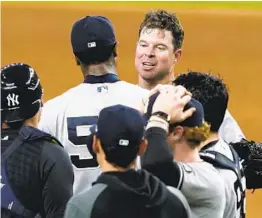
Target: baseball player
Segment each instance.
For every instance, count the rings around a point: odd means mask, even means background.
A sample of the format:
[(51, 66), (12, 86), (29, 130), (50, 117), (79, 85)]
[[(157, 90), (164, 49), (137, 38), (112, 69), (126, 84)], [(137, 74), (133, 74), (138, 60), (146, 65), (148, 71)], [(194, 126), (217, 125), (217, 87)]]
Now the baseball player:
[[(178, 75), (174, 81), (175, 84), (184, 86), (187, 90), (191, 92), (193, 97), (201, 102), (204, 108), (205, 114), (205, 119), (211, 126), (211, 135), (203, 145), (202, 151), (215, 151), (227, 158), (222, 157), (224, 161), (220, 164), (216, 162), (216, 166), (220, 165), (219, 170), (222, 176), (225, 180), (227, 184), (227, 207), (224, 217), (238, 217), (242, 218), (245, 217), (246, 205), (245, 203), (246, 199), (245, 197), (246, 181), (241, 163), (239, 158), (235, 151), (220, 137), (219, 129), (223, 121), (228, 103), (229, 96), (227, 87), (221, 78), (208, 73), (194, 72), (190, 72)], [(228, 160), (233, 162), (237, 169), (237, 174), (234, 170), (225, 168), (228, 162)], [(230, 132), (230, 128), (226, 131)]]
[[(139, 28), (139, 38), (137, 43), (135, 59), (135, 66), (138, 73), (139, 86), (146, 89), (152, 89), (158, 84), (171, 84), (175, 78), (174, 73), (174, 68), (181, 58), (182, 52), (182, 48), (184, 37), (184, 30), (176, 14), (161, 10), (147, 12)], [(235, 120), (227, 110), (224, 119), (219, 131), (222, 137), (227, 143), (240, 141), (243, 138), (245, 138), (243, 133)]]
[(117, 75), (116, 68), (117, 44), (114, 30), (112, 24), (107, 18), (100, 16), (87, 16), (74, 23), (71, 33), (71, 43), (76, 62), (82, 72), (84, 79), (82, 83), (70, 89), (63, 94), (49, 101), (44, 105), (40, 122), (39, 128), (55, 136), (61, 141), (69, 155), (73, 165), (75, 176), (74, 193), (79, 193), (84, 190), (91, 187), (91, 183), (96, 180), (100, 172), (99, 166), (96, 160), (96, 156), (92, 149), (92, 132), (97, 121), (99, 112), (105, 107), (117, 104), (121, 104), (132, 107), (147, 93), (147, 91), (135, 85), (120, 80)]
[(223, 180), (216, 169), (209, 163), (202, 160), (199, 155), (199, 149), (202, 143), (208, 138), (210, 131), (210, 126), (204, 120), (204, 111), (201, 103), (191, 97), (184, 87), (178, 86), (174, 87), (165, 85), (160, 89), (160, 93), (155, 94), (150, 97), (148, 105), (146, 109), (146, 116), (149, 117), (146, 134), (146, 138), (148, 141), (148, 147), (142, 158), (142, 167), (150, 172), (162, 180), (167, 185), (179, 188), (186, 198), (189, 204), (194, 217), (217, 218), (222, 218), (224, 213), (226, 201), (225, 196), (225, 185)]
[(1, 71), (1, 218), (31, 218), (40, 213), (41, 217), (56, 218), (62, 218), (64, 213), (67, 202), (73, 193), (73, 185), (74, 177), (72, 164), (68, 156), (60, 142), (52, 136), (37, 129), (42, 103), (42, 87), (39, 79), (35, 71), (31, 66), (21, 63), (13, 63), (2, 68)]
[(97, 124), (97, 132), (94, 141), (93, 148), (97, 155), (97, 159), (101, 167), (102, 173), (95, 182), (91, 189), (71, 198), (67, 205), (65, 214), (65, 218), (106, 218), (110, 217), (119, 218), (174, 218), (174, 212), (176, 218), (190, 218), (190, 210), (187, 201), (180, 191), (174, 188), (168, 188), (158, 179), (146, 171), (142, 170), (134, 171), (136, 157), (146, 149), (146, 140), (144, 139), (145, 121), (140, 113), (135, 109), (121, 105), (116, 105), (105, 108), (100, 112)]

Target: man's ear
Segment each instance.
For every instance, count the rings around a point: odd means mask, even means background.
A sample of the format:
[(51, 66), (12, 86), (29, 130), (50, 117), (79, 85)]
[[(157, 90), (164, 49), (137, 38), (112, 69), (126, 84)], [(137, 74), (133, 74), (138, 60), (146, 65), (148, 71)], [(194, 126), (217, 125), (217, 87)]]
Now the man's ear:
[(174, 52), (175, 56), (174, 60), (174, 64), (176, 64), (180, 59), (182, 55), (182, 49), (176, 49)]
[(78, 58), (75, 56), (76, 65), (79, 66), (80, 66), (80, 62)]
[(176, 126), (170, 134), (170, 135), (172, 138), (172, 140), (177, 141), (181, 139), (184, 133), (184, 128), (181, 126)]
[(142, 155), (146, 150), (148, 143), (146, 139), (143, 139), (140, 144), (139, 151), (138, 150), (138, 155)]
[(113, 55), (115, 59), (118, 55), (117, 48), (117, 47), (119, 43), (117, 41), (113, 50)]
[(93, 137), (93, 141), (92, 148), (95, 154), (96, 152), (96, 154), (99, 153), (99, 147), (98, 143), (99, 139), (94, 135)]

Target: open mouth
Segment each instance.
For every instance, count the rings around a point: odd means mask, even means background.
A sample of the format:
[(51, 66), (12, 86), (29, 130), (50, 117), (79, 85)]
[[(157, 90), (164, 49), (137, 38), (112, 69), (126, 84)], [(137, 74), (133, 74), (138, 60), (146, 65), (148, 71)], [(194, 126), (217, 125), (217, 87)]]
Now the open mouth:
[(154, 68), (156, 65), (156, 64), (149, 62), (142, 62), (143, 67), (145, 70), (149, 70)]

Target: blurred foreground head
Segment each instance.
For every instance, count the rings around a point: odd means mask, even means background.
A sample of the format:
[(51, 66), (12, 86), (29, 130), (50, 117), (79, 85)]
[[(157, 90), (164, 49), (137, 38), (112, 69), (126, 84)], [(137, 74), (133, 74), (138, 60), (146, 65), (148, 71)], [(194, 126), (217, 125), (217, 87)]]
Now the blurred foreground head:
[(32, 67), (26, 64), (22, 63), (14, 63), (8, 65), (1, 68), (1, 124), (6, 123), (9, 127), (14, 128), (19, 128), (23, 125), (24, 121), (32, 118), (38, 114), (42, 105), (42, 98), (43, 92), (41, 84), (36, 72)]

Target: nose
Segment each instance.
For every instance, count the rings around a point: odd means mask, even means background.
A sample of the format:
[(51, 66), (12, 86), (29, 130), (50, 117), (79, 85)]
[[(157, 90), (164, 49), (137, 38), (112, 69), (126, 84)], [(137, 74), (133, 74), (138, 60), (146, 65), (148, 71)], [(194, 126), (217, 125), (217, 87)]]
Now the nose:
[(155, 49), (149, 46), (146, 51), (145, 54), (148, 58), (151, 58), (155, 56), (154, 50)]

